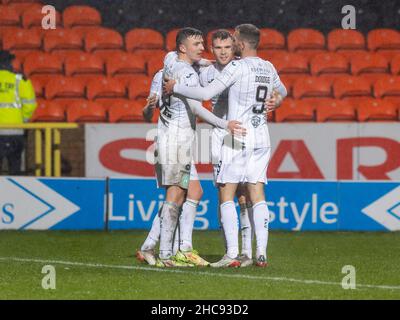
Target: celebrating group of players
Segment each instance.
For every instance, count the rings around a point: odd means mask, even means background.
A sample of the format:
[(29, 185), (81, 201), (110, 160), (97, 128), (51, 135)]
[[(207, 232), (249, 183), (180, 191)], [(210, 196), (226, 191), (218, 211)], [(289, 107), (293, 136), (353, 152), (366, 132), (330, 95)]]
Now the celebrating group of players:
[[(269, 214), (264, 192), (264, 185), (267, 181), (266, 174), (271, 151), (270, 139), (267, 124), (267, 113), (278, 107), (287, 93), (273, 65), (256, 56), (260, 33), (258, 28), (250, 24), (243, 24), (236, 27), (233, 36), (226, 29), (213, 32), (211, 50), (215, 57), (215, 63), (202, 59), (204, 44), (202, 31), (192, 28), (182, 28), (176, 36), (176, 51), (168, 53), (164, 60), (164, 67), (154, 77), (148, 102), (143, 112), (145, 117), (151, 117), (155, 106), (160, 107), (155, 155), (158, 186), (166, 189), (165, 202), (153, 221), (152, 227), (144, 243), (136, 255), (139, 260), (161, 267), (188, 267), (192, 266), (233, 267), (253, 265), (252, 244), (254, 232), (256, 240), (256, 251), (255, 264), (260, 267), (267, 266), (267, 249)], [(196, 115), (213, 126), (211, 141), (211, 156), (214, 167), (214, 180), (219, 196), (219, 219), (223, 230), (226, 251), (221, 260), (211, 264), (205, 260), (192, 248), (192, 233), (197, 207), (202, 195), (202, 190), (193, 160), (195, 145)], [(239, 256), (239, 224), (234, 199), (237, 195), (240, 207), (240, 222), (242, 238), (242, 250)], [(201, 101), (212, 99), (212, 113), (203, 107)], [(155, 247), (159, 241), (159, 257), (155, 253)]]

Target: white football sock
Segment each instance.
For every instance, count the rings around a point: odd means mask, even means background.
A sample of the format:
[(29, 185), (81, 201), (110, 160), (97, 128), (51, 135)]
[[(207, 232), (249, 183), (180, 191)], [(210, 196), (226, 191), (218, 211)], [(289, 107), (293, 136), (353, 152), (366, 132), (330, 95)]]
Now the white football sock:
[(269, 213), (267, 204), (264, 200), (253, 205), (253, 216), (254, 224), (256, 239), (256, 256), (258, 257), (263, 254), (267, 260), (267, 251), (268, 235)]
[(159, 216), (160, 212), (158, 212), (154, 218), (152, 224), (152, 226), (145, 241), (141, 247), (141, 250), (154, 250), (158, 241), (159, 241), (160, 233), (160, 220)]
[(182, 211), (179, 221), (180, 246), (180, 250), (189, 251), (193, 249), (192, 240), (192, 236), (194, 223), (199, 202), (195, 200), (190, 199), (186, 199), (185, 203), (183, 204)]
[(173, 251), (173, 247), (174, 235), (176, 227), (178, 220), (180, 210), (177, 204), (169, 202), (164, 202), (160, 217), (160, 246), (159, 255), (161, 259), (169, 259), (172, 255)]
[(240, 206), (240, 221), (241, 231), (242, 245), (242, 249), (241, 253), (244, 255), (249, 256), (247, 257), (252, 258), (252, 247), (253, 233), (252, 222), (251, 224), (253, 210), (251, 206), (250, 207), (245, 204), (241, 205)]
[(229, 201), (222, 203), (220, 207), (221, 211), (221, 220), (226, 240), (227, 244), (227, 255), (231, 258), (235, 258), (239, 255), (238, 234), (238, 219), (236, 210), (235, 205), (233, 201)]

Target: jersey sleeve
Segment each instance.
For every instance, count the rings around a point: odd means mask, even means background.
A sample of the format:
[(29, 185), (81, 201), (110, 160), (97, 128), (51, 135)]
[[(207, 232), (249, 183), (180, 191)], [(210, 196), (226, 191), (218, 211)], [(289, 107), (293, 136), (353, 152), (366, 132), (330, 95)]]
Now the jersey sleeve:
[(159, 70), (154, 76), (151, 85), (150, 91), (150, 95), (155, 94), (156, 94), (159, 96), (161, 96), (162, 88), (162, 70)]
[(215, 79), (222, 83), (225, 87), (225, 88), (229, 87), (233, 84), (238, 80), (239, 80), (241, 74), (240, 69), (241, 71), (240, 62), (238, 61), (231, 61)]
[(30, 80), (24, 80), (24, 79), (20, 82), (19, 87), (19, 93), (22, 106), (22, 110), (23, 116), (24, 121), (28, 121), (31, 117), (37, 106), (37, 104), (34, 89), (32, 84)]
[(286, 87), (284, 85), (281, 81), (277, 71), (273, 65), (272, 63), (270, 64), (272, 71), (273, 89), (277, 90), (283, 97), (286, 97), (287, 93)]

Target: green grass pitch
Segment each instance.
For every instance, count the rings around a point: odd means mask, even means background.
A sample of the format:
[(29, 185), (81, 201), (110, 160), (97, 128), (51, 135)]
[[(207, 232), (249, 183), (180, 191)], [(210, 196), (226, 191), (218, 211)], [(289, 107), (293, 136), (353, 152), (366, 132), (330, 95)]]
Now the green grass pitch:
[[(269, 241), (269, 268), (253, 267), (234, 269), (190, 268), (160, 269), (136, 262), (134, 254), (146, 236), (147, 231), (81, 232), (38, 231), (0, 231), (0, 299), (214, 299), (218, 300), (225, 299), (400, 299), (400, 233), (304, 232), (283, 232), (271, 231)], [(220, 258), (224, 250), (220, 233), (216, 231), (195, 231), (193, 238), (196, 247), (204, 257), (213, 262)], [(56, 290), (44, 290), (41, 285), (43, 277), (42, 268), (46, 265), (54, 265), (56, 273)], [(356, 274), (356, 290), (344, 290), (341, 285), (343, 277), (342, 268), (346, 265), (354, 266)]]

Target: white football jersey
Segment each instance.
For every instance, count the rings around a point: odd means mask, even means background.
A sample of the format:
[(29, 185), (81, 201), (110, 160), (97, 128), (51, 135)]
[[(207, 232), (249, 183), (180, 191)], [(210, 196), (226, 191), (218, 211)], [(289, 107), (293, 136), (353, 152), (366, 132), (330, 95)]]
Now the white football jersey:
[(150, 89), (150, 95), (156, 94), (159, 99), (161, 98), (162, 94), (162, 79), (163, 69), (161, 69), (153, 77)]
[[(195, 130), (196, 124), (196, 118), (190, 108), (185, 98), (180, 98), (173, 96), (166, 96), (162, 95), (160, 113), (158, 124), (159, 129), (164, 129), (172, 127), (183, 129), (190, 129)], [(199, 86), (199, 79), (198, 75), (190, 64), (177, 58), (176, 53), (174, 57), (168, 54), (163, 62), (165, 62), (162, 77), (176, 80), (177, 83), (190, 87), (195, 87)]]
[(240, 60), (235, 60), (230, 62), (216, 79), (224, 84), (229, 90), (229, 99), (228, 120), (236, 120), (240, 121), (247, 131), (247, 135), (241, 139), (237, 139), (247, 147), (252, 148), (259, 148), (270, 147), (270, 140), (265, 113), (264, 100), (270, 97), (272, 90), (280, 85), (280, 80), (275, 68), (271, 63), (258, 57), (247, 57)]
[[(212, 110), (215, 115), (223, 119), (227, 119), (228, 109), (228, 95), (229, 89), (225, 89), (221, 94), (215, 96), (211, 99), (212, 103)], [(200, 84), (202, 87), (206, 87), (215, 80), (215, 78), (222, 72), (216, 68), (215, 64), (211, 65), (200, 69)]]

